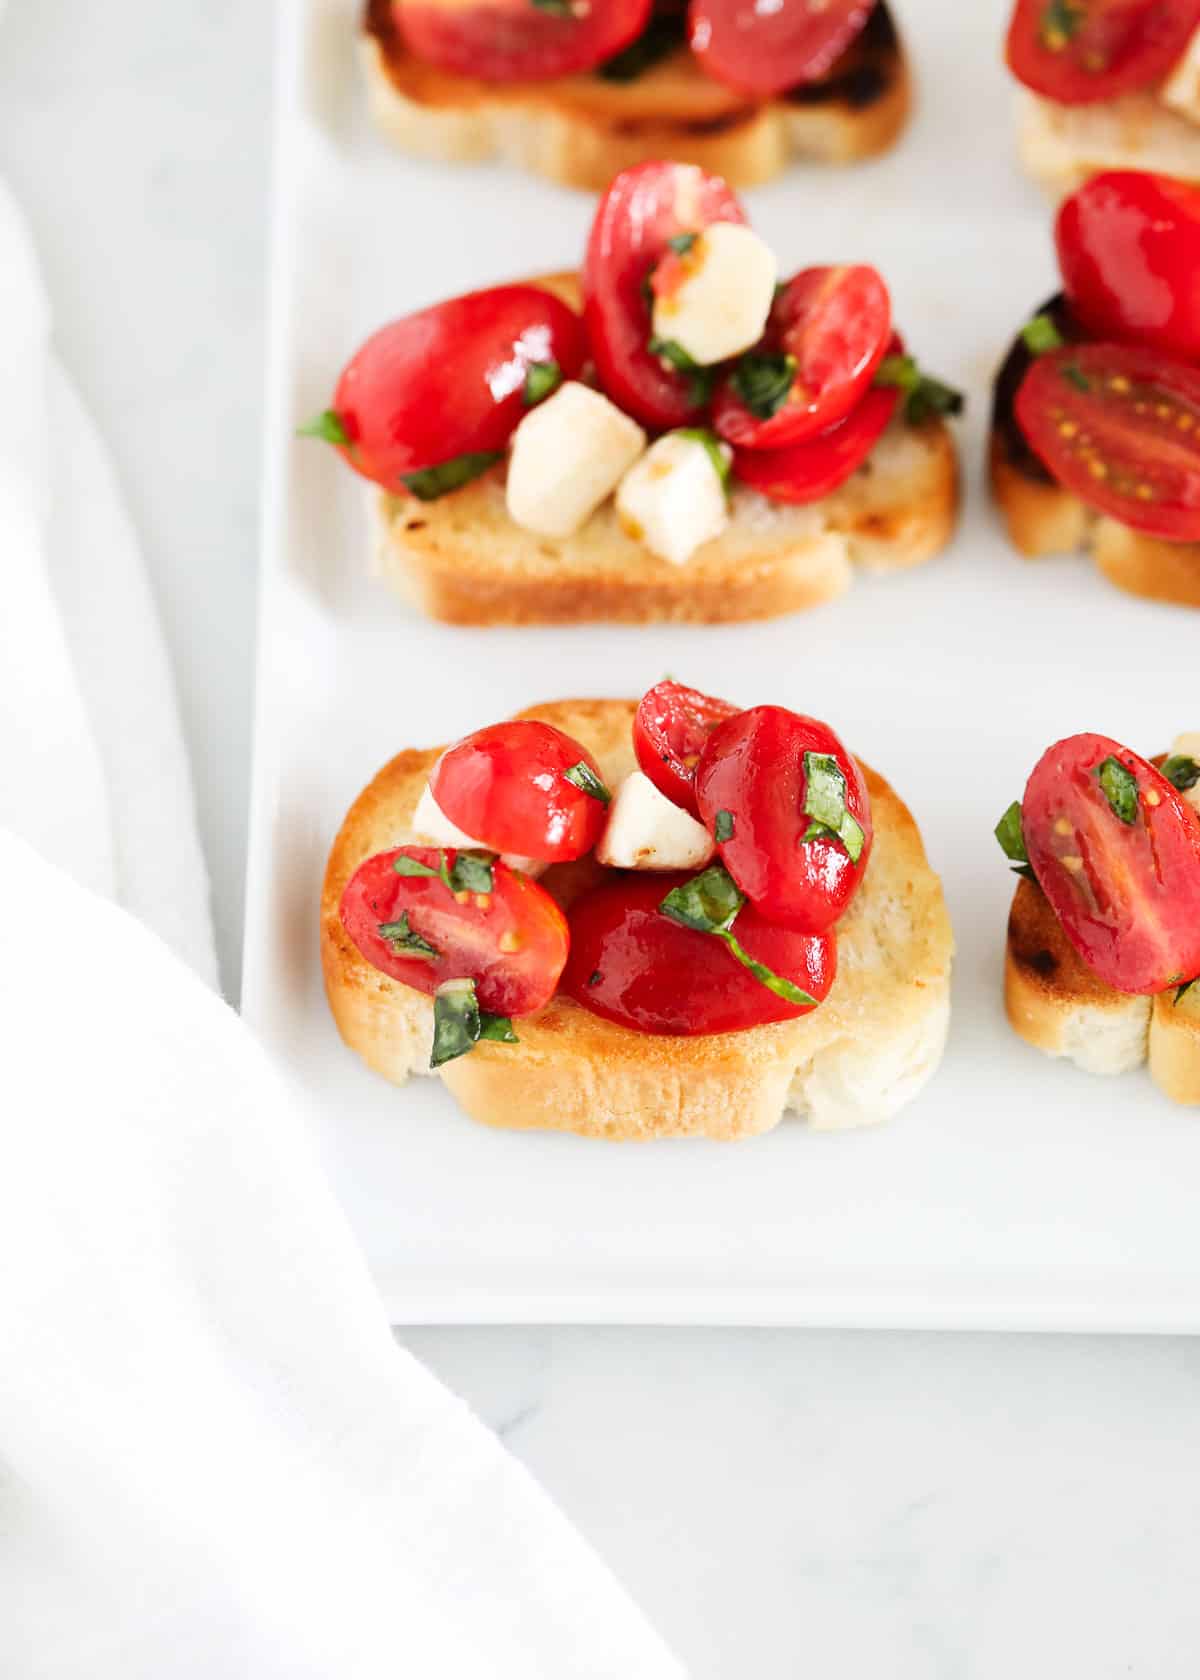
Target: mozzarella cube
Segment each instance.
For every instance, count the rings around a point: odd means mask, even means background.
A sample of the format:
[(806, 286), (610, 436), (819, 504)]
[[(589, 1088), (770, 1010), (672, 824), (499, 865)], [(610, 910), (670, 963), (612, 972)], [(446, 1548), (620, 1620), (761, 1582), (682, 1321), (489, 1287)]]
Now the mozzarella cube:
[(733, 452), (713, 436), (707, 442), (694, 434), (678, 431), (660, 437), (621, 480), (616, 499), (618, 518), (627, 535), (673, 565), (684, 565), (701, 545), (721, 535), (729, 522), (728, 499), (724, 477), (718, 468), (717, 460), (730, 461)]
[(639, 426), (599, 392), (578, 382), (569, 382), (524, 417), (513, 436), (507, 483), (507, 509), (514, 522), (542, 537), (564, 539), (574, 534), (614, 489), (645, 447), (646, 435)]
[(777, 278), (777, 263), (771, 248), (749, 228), (735, 223), (715, 223), (700, 232), (682, 258), (683, 278), (669, 296), (656, 298), (653, 314), (654, 336), (677, 344), (693, 362), (703, 366), (718, 363), (753, 347), (761, 338), (772, 306)]
[(689, 814), (668, 800), (640, 770), (636, 770), (618, 787), (611, 802), (606, 827), (596, 848), (595, 856), (601, 864), (616, 868), (655, 871), (702, 868), (715, 856), (715, 846), (706, 829)]
[[(442, 812), (427, 782), (414, 813), (411, 826), (418, 840), (442, 848), (489, 851), (493, 849), (460, 829)], [(543, 873), (548, 866), (545, 862), (510, 854), (503, 854), (501, 860), (509, 867), (534, 877)]]
[[(1200, 763), (1200, 731), (1192, 731), (1180, 734), (1176, 739), (1171, 749), (1171, 755), (1188, 757)], [(1182, 793), (1182, 797), (1200, 813), (1200, 782), (1193, 787)]]
[(1171, 73), (1161, 85), (1160, 97), (1167, 106), (1192, 123), (1200, 124), (1200, 28), (1193, 33)]

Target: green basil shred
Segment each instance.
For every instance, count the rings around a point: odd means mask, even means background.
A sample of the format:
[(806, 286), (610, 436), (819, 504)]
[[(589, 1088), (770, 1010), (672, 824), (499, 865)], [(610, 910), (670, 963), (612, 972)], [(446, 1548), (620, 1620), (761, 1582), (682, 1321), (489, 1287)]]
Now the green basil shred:
[(1200, 763), (1187, 755), (1173, 755), (1168, 757), (1162, 767), (1162, 774), (1178, 792), (1188, 792), (1200, 782)]
[(1013, 872), (1030, 880), (1037, 879), (1029, 863), (1026, 844), (1023, 832), (1022, 809), (1019, 801), (1013, 801), (996, 825), (994, 832), (1004, 854), (1016, 866)]
[(439, 851), (439, 865), (435, 868), (402, 853), (394, 860), (393, 867), (396, 873), (404, 877), (428, 877), (439, 878), (451, 893), (464, 892), (490, 894), (494, 889), (494, 854), (463, 851), (456, 852), (453, 868), (448, 865), (446, 850)]
[(612, 798), (611, 793), (602, 781), (585, 761), (581, 761), (563, 772), (564, 779), (604, 805), (608, 805)]
[(793, 982), (775, 973), (744, 950), (734, 934), (733, 925), (746, 899), (722, 864), (715, 864), (667, 894), (659, 906), (661, 913), (681, 926), (722, 939), (735, 959), (765, 987), (788, 1002), (805, 1007), (814, 1007), (818, 1001)]
[(411, 928), (408, 912), (404, 911), (397, 922), (378, 924), (378, 935), (389, 943), (396, 954), (417, 957), (426, 960), (438, 960), (441, 955), (440, 951)]
[(956, 416), (963, 412), (965, 401), (963, 393), (923, 372), (914, 358), (904, 353), (885, 357), (876, 373), (874, 383), (878, 386), (897, 389), (903, 394), (902, 415), (907, 424), (919, 425), (936, 416)]
[(732, 374), (732, 386), (745, 407), (758, 419), (768, 420), (782, 408), (791, 391), (797, 367), (795, 355), (781, 352), (748, 352), (739, 359)]
[(437, 989), (434, 999), (434, 1028), (430, 1067), (435, 1069), (467, 1053), (481, 1040), (513, 1044), (519, 1042), (510, 1018), (480, 1011), (474, 979), (449, 981)]
[(297, 436), (315, 438), (340, 447), (349, 446), (351, 439), (340, 417), (334, 409), (328, 409), (297, 429)]
[(433, 501), (469, 483), (502, 459), (503, 451), (487, 451), (465, 454), (436, 466), (401, 475), (401, 481), (408, 491), (422, 501)]
[(836, 840), (841, 843), (854, 864), (859, 862), (865, 842), (865, 831), (848, 808), (846, 800), (847, 786), (845, 775), (833, 756), (806, 752), (804, 756), (804, 770), (806, 783), (803, 813), (813, 819), (802, 839), (802, 844), (818, 839)]
[(553, 359), (531, 364), (527, 370), (523, 390), (523, 404), (530, 408), (548, 397), (562, 384), (562, 372), (558, 363)]
[(1114, 756), (1110, 755), (1098, 767), (1096, 773), (1109, 806), (1122, 823), (1132, 826), (1137, 820), (1139, 812), (1138, 784), (1132, 772)]

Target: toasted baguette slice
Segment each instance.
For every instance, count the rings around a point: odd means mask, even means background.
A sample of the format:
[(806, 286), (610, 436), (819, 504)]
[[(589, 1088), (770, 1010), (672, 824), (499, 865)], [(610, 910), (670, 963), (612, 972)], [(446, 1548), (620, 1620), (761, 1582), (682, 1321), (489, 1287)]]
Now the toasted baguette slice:
[(1097, 172), (1116, 169), (1140, 169), (1200, 182), (1200, 126), (1166, 105), (1157, 91), (1136, 92), (1101, 104), (1078, 106), (1061, 105), (1022, 89), (1018, 120), (1018, 148), (1023, 166), (1055, 198), (1071, 193)]
[[(882, 1121), (914, 1098), (940, 1064), (948, 1025), (953, 939), (940, 883), (927, 862), (918, 829), (902, 801), (882, 778), (867, 770), (876, 841), (864, 885), (838, 929), (839, 973), (828, 1001), (804, 1019), (709, 1037), (658, 1037), (637, 1033), (600, 1018), (563, 996), (518, 1024), (519, 1046), (482, 1044), (439, 1074), (470, 1116), (499, 1128), (559, 1130), (618, 1140), (692, 1135), (731, 1140), (770, 1131), (790, 1109), (821, 1128), (842, 1128)], [(413, 839), (410, 820), (438, 750), (403, 752), (382, 770), (352, 806), (332, 848), (321, 902), (321, 950), (327, 995), (339, 1032), (370, 1067), (398, 1085), (427, 1070), (432, 1029), (432, 1000), (384, 976), (365, 962), (342, 928), (338, 906), (351, 873), (367, 856)], [(632, 770), (632, 702), (575, 700), (547, 704), (524, 712), (569, 732), (594, 754), (610, 786)], [(541, 882), (565, 905), (592, 872), (567, 865), (549, 870)]]
[(765, 103), (749, 100), (705, 74), (685, 47), (629, 82), (614, 82), (593, 74), (545, 82), (502, 85), (448, 74), (409, 55), (395, 30), (388, 0), (369, 0), (364, 20), (363, 57), (372, 116), (387, 135), (410, 152), (459, 164), (500, 157), (566, 186), (602, 191), (617, 173), (639, 162), (664, 157), (698, 165), (744, 188), (770, 180), (795, 157), (826, 164), (850, 164), (889, 149), (905, 124), (912, 104), (911, 78), (892, 21), (882, 1), (859, 41), (850, 48), (825, 81)]
[(1098, 979), (1076, 954), (1040, 886), (1023, 878), (1016, 889), (1008, 923), (1004, 983), (1006, 1011), (1011, 1025), (1025, 1041), (1053, 1057), (1066, 1058), (1086, 1073), (1119, 1075), (1149, 1063), (1153, 1079), (1168, 1097), (1181, 1104), (1200, 1105), (1200, 986), (1178, 999), (1175, 988), (1155, 998), (1122, 994)]
[[(950, 428), (936, 419), (916, 427), (895, 420), (861, 468), (833, 494), (818, 503), (790, 508), (742, 487), (735, 488), (728, 529), (680, 567), (655, 556), (621, 529), (612, 498), (570, 539), (541, 538), (515, 525), (506, 512), (503, 464), (461, 489), (432, 503), (372, 491), (374, 570), (430, 617), (466, 626), (596, 622), (732, 622), (780, 616), (830, 601), (850, 588), (856, 567), (875, 574), (916, 567), (941, 551), (953, 534), (959, 502), (958, 457)], [(534, 280), (578, 309), (580, 296), (577, 276), (564, 274)]]
[(1001, 435), (993, 429), (989, 449), (991, 491), (1004, 516), (1010, 540), (1029, 559), (1084, 550), (1090, 553), (1103, 576), (1125, 592), (1178, 605), (1200, 608), (1200, 543), (1171, 542), (1151, 537), (1093, 509), (1054, 481), (1032, 477), (1013, 461)]

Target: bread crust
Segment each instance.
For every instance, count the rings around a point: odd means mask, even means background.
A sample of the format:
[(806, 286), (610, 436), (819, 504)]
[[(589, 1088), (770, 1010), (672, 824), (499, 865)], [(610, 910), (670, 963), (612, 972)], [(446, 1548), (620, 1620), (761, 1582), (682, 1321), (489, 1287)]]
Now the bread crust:
[[(557, 1130), (613, 1139), (701, 1136), (729, 1141), (771, 1130), (791, 1107), (821, 1128), (866, 1124), (887, 1117), (915, 1096), (940, 1063), (947, 1028), (953, 939), (939, 879), (928, 864), (918, 829), (905, 805), (881, 777), (867, 770), (875, 830), (874, 851), (863, 886), (839, 930), (839, 974), (827, 1002), (801, 1020), (701, 1038), (654, 1037), (606, 1021), (562, 996), (519, 1024), (520, 1047), (482, 1044), (439, 1074), (469, 1116), (499, 1128)], [(432, 1026), (432, 1000), (381, 975), (364, 960), (343, 929), (338, 908), (347, 881), (364, 858), (411, 838), (411, 816), (439, 749), (402, 752), (381, 770), (352, 806), (332, 847), (323, 889), (320, 939), (327, 997), (341, 1037), (371, 1068), (396, 1084), (426, 1069)], [(575, 700), (537, 706), (524, 713), (565, 729), (593, 753), (611, 784), (632, 770), (632, 702)], [(583, 883), (576, 865), (549, 871), (542, 882), (565, 904)]]
[(1097, 105), (1067, 106), (1022, 89), (1018, 113), (1018, 151), (1024, 168), (1055, 198), (1067, 196), (1097, 172), (1138, 168), (1200, 182), (1200, 127), (1163, 103), (1157, 90), (1140, 91)]
[(905, 56), (890, 28), (886, 47), (856, 42), (831, 74), (849, 82), (867, 66), (887, 81), (882, 91), (867, 104), (847, 93), (816, 103), (788, 99), (754, 102), (705, 74), (685, 48), (626, 84), (586, 75), (545, 82), (501, 85), (449, 74), (408, 55), (391, 22), (388, 0), (369, 0), (363, 20), (362, 55), (372, 116), (387, 136), (412, 153), (456, 163), (474, 163), (499, 156), (560, 184), (588, 191), (602, 191), (619, 171), (648, 159), (668, 157), (720, 174), (738, 188), (769, 181), (796, 158), (827, 164), (852, 164), (889, 149), (905, 125), (912, 107), (912, 82)]
[(1000, 432), (993, 427), (989, 445), (989, 472), (992, 494), (1003, 515), (1011, 542), (1027, 559), (1081, 551), (1089, 552), (1103, 576), (1126, 593), (1181, 606), (1200, 607), (1200, 543), (1171, 542), (1153, 538), (1093, 509), (1053, 480), (1033, 478), (1013, 463)]

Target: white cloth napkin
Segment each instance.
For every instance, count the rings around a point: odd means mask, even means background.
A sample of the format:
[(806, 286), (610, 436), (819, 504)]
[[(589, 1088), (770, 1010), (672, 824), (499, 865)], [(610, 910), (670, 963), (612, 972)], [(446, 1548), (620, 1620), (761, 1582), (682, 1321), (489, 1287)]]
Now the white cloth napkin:
[(458, 1680), (677, 1680), (682, 1672), (609, 1573), (496, 1440), (393, 1342), (355, 1242), (322, 1176), (304, 1121), (303, 1100), (208, 985), (214, 972), (203, 875), (170, 680), (136, 546), (102, 449), (48, 350), (49, 320), (30, 243), (12, 201), (0, 186), (0, 836), (0, 1674), (7, 1680)]

